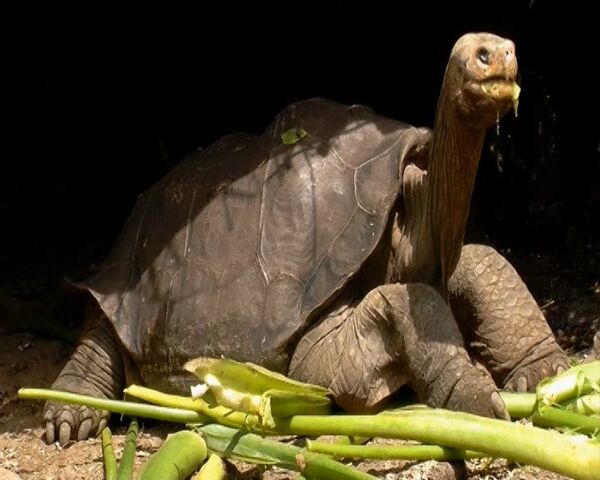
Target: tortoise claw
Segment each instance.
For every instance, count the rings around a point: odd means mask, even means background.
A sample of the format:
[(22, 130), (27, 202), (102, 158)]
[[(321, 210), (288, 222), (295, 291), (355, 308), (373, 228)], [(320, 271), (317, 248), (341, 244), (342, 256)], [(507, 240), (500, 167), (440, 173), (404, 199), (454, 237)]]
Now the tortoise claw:
[(44, 410), (43, 421), (45, 426), (46, 440), (48, 444), (58, 441), (62, 447), (72, 440), (84, 440), (98, 434), (107, 424), (109, 413), (105, 411), (100, 411), (84, 407), (78, 407), (51, 402), (47, 402)]
[(516, 383), (516, 391), (519, 392), (527, 392), (528, 388), (526, 387), (528, 386), (527, 377), (523, 375), (520, 375), (516, 380), (515, 385)]
[(77, 440), (79, 441), (87, 439), (89, 437), (92, 430), (93, 422), (91, 418), (86, 418), (88, 419), (83, 420), (79, 426), (79, 428), (77, 432)]
[(560, 373), (566, 370), (569, 366), (568, 356), (561, 351), (557, 351), (549, 355), (528, 363), (521, 367), (518, 367), (509, 374), (504, 384), (504, 389), (520, 392), (534, 391), (540, 381), (546, 378)]
[(491, 396), (492, 409), (496, 418), (502, 419), (510, 421), (510, 417), (506, 408), (506, 406), (498, 392), (494, 391)]
[(108, 417), (107, 419), (106, 417), (101, 419), (97, 429), (97, 434), (101, 434), (104, 429), (107, 425), (108, 421)]
[(69, 423), (65, 422), (64, 422), (60, 424), (59, 431), (59, 442), (61, 446), (65, 446), (69, 441), (71, 436), (71, 427)]
[(75, 417), (73, 413), (72, 408), (64, 408), (59, 414), (56, 423), (58, 427), (59, 435), (59, 442), (61, 446), (66, 445), (71, 438), (71, 434), (74, 430), (75, 424)]
[(463, 372), (446, 403), (445, 408), (467, 412), (492, 418), (505, 419), (510, 419), (508, 412), (495, 384), (488, 372), (478, 368), (473, 368)]
[(46, 441), (49, 445), (50, 444), (54, 443), (55, 435), (55, 431), (54, 422), (52, 421), (47, 421), (46, 424), (45, 429)]
[(560, 364), (554, 368), (557, 376), (565, 371), (566, 371), (566, 367), (561, 364)]

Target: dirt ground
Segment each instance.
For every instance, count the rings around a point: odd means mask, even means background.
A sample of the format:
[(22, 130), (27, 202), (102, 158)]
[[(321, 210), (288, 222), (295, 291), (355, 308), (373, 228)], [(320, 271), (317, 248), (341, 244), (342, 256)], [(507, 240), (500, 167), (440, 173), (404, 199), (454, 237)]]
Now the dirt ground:
[[(40, 425), (42, 403), (16, 400), (17, 389), (23, 386), (47, 387), (52, 383), (71, 353), (73, 346), (60, 340), (48, 339), (28, 333), (3, 333), (0, 329), (0, 480), (50, 480), (103, 479), (101, 444), (98, 439), (72, 443), (62, 448), (57, 444), (46, 445)], [(517, 259), (529, 285), (558, 336), (560, 344), (570, 353), (583, 358), (593, 354), (593, 338), (600, 328), (600, 288), (596, 259), (586, 266), (583, 276), (580, 269), (557, 269), (552, 260), (538, 259), (534, 270), (530, 258)], [(516, 467), (500, 459), (490, 463), (481, 461), (455, 464), (428, 462), (417, 464), (409, 462), (365, 462), (357, 464), (359, 468), (385, 480), (404, 479), (418, 479), (467, 478), (475, 480), (502, 478), (527, 479), (559, 479), (564, 477), (530, 467)], [(160, 446), (169, 432), (174, 430), (168, 424), (143, 424), (135, 462), (136, 471)], [(296, 473), (273, 469), (267, 471), (248, 465), (238, 463), (228, 465), (232, 478), (290, 479), (297, 477)], [(117, 459), (121, 453), (127, 421), (113, 417), (111, 424)], [(4, 312), (16, 311), (5, 307)]]

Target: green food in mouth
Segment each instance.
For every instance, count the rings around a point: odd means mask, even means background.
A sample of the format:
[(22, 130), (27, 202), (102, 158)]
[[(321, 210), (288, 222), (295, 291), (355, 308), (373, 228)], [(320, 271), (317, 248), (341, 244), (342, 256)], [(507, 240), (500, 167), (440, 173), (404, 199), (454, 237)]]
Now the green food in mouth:
[(512, 98), (513, 108), (517, 117), (518, 112), (519, 98), (521, 89), (517, 83), (513, 81), (499, 80), (488, 80), (480, 84), (484, 94), (489, 97), (498, 100)]
[(515, 117), (519, 116), (518, 115), (518, 112), (519, 98), (521, 90), (520, 86), (515, 82), (513, 84), (513, 92), (512, 96), (513, 104), (513, 108), (515, 113)]

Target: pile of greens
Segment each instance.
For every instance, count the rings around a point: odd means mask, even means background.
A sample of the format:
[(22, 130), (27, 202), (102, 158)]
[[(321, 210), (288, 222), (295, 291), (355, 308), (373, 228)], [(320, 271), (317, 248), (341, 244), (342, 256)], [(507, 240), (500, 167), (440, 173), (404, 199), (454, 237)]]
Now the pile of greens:
[[(149, 418), (185, 424), (187, 428), (169, 436), (163, 445), (145, 464), (138, 478), (142, 480), (163, 479), (184, 479), (195, 472), (194, 480), (227, 478), (223, 458), (231, 458), (257, 464), (274, 465), (300, 472), (302, 477), (312, 479), (371, 479), (375, 477), (338, 461), (342, 459), (380, 459), (449, 460), (485, 457), (505, 458), (518, 463), (532, 465), (582, 480), (598, 479), (600, 474), (600, 361), (577, 365), (558, 375), (541, 382), (535, 393), (501, 393), (512, 420), (528, 419), (510, 422), (465, 413), (414, 405), (384, 411), (376, 415), (345, 415), (333, 411), (333, 403), (328, 391), (320, 387), (295, 381), (252, 364), (223, 359), (200, 358), (187, 363), (186, 368), (203, 382), (193, 388), (191, 397), (172, 395), (135, 385), (124, 389), (125, 395), (136, 398), (137, 402), (102, 399), (53, 390), (22, 388), (18, 398), (44, 400), (83, 405), (133, 417), (118, 468), (112, 445), (110, 429), (106, 428), (102, 433), (106, 480), (128, 480), (132, 478), (138, 426), (136, 418)], [(340, 436), (336, 443), (308, 440), (300, 447), (270, 439), (271, 435), (293, 435), (305, 437)], [(372, 438), (390, 438), (419, 441), (420, 445), (385, 446), (365, 444)]]

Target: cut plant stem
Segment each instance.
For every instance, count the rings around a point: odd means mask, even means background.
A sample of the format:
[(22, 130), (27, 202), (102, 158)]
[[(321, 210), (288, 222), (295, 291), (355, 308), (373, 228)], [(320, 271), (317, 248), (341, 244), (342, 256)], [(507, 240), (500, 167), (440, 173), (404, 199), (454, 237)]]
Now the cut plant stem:
[(204, 463), (208, 454), (205, 440), (201, 436), (194, 432), (187, 430), (183, 430), (176, 433), (169, 435), (164, 443), (156, 453), (152, 455), (143, 467), (139, 476), (139, 480), (184, 480)]
[(596, 391), (600, 391), (600, 360), (595, 362), (583, 363), (575, 366), (558, 375), (544, 380), (538, 385), (536, 392), (541, 404), (552, 405), (572, 398), (577, 397)]
[(192, 480), (225, 480), (227, 477), (225, 466), (223, 460), (217, 455), (213, 453), (196, 474), (192, 478)]
[(566, 429), (589, 435), (596, 435), (600, 433), (600, 419), (598, 418), (558, 408), (542, 405), (540, 405), (538, 411), (532, 417), (532, 421), (537, 425), (562, 429)]
[(252, 460), (254, 454), (256, 458), (255, 463), (261, 463), (259, 459), (267, 457), (273, 463), (280, 467), (300, 472), (308, 478), (316, 478), (326, 480), (375, 480), (373, 476), (338, 462), (324, 455), (307, 451), (299, 447), (268, 439), (261, 436), (217, 424), (210, 424), (198, 428), (206, 442), (209, 449), (218, 453), (225, 458), (231, 457), (245, 461)]
[(138, 430), (138, 424), (135, 418), (131, 422), (126, 435), (126, 441), (119, 465), (117, 471), (117, 480), (132, 480), (133, 476), (133, 472)]
[(510, 417), (514, 419), (528, 417), (533, 414), (536, 408), (537, 397), (535, 393), (500, 392), (501, 397), (504, 402)]
[(81, 405), (134, 417), (141, 417), (177, 423), (205, 423), (212, 420), (194, 411), (175, 408), (171, 408), (134, 402), (115, 400), (103, 399), (95, 397), (48, 389), (26, 388), (21, 388), (18, 392), (18, 398), (32, 400), (48, 400), (63, 403)]
[[(525, 393), (501, 392), (501, 396), (512, 419), (513, 418), (521, 418), (528, 417), (536, 413), (537, 403), (537, 396), (533, 393)], [(562, 402), (556, 407), (584, 415), (596, 415), (600, 414), (600, 393), (593, 393)]]
[(105, 480), (116, 480), (117, 470), (117, 464), (113, 446), (112, 441), (112, 437), (110, 429), (106, 426), (101, 432), (103, 456), (104, 462)]
[(433, 445), (346, 445), (316, 441), (307, 440), (306, 444), (309, 451), (331, 455), (342, 458), (363, 459), (397, 459), (421, 461), (431, 460), (444, 461), (479, 458), (484, 457), (482, 453), (478, 452), (461, 450)]

